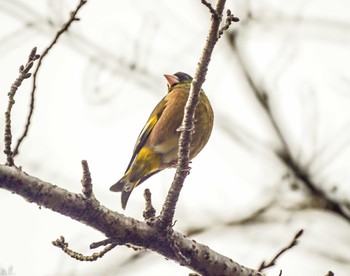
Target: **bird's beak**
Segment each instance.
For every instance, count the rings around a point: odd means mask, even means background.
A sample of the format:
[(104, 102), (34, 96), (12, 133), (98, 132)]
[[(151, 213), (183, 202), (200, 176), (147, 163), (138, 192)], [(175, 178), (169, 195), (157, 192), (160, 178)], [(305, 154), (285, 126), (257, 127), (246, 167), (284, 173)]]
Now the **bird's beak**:
[(165, 74), (164, 77), (166, 78), (168, 85), (168, 87), (171, 87), (176, 84), (179, 83), (179, 80), (177, 76), (173, 75), (169, 75)]

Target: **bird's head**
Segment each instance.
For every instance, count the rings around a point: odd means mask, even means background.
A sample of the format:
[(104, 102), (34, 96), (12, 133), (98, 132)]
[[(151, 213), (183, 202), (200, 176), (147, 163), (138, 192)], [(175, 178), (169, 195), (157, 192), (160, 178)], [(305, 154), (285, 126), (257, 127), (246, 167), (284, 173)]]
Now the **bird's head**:
[(181, 72), (178, 72), (172, 75), (166, 75), (165, 73), (164, 77), (165, 77), (167, 81), (167, 85), (169, 90), (175, 86), (180, 83), (185, 83), (190, 82), (188, 83), (192, 82), (192, 80), (193, 78), (189, 75), (185, 73)]

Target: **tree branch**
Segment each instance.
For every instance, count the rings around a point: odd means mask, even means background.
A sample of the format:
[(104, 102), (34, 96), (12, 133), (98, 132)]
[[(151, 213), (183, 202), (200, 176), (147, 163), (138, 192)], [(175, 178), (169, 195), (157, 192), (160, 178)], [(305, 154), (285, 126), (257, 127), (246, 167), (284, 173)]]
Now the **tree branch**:
[[(148, 224), (123, 215), (113, 211), (80, 194), (76, 194), (29, 175), (13, 167), (0, 165), (0, 187), (17, 194), (24, 198), (30, 202), (34, 202), (42, 206), (81, 222), (101, 232), (111, 239), (111, 244), (124, 245), (128, 243), (132, 245), (147, 248), (179, 263), (182, 261), (170, 245), (167, 237), (159, 234), (158, 228)], [(257, 271), (246, 268), (226, 257), (212, 250), (208, 247), (193, 240), (187, 238), (181, 233), (174, 231), (171, 236), (181, 254), (190, 260), (186, 266), (200, 274), (209, 275), (264, 275)]]
[(36, 84), (38, 73), (41, 67), (43, 59), (46, 57), (49, 52), (57, 42), (60, 37), (63, 33), (67, 32), (69, 28), (74, 21), (79, 21), (79, 18), (75, 17), (81, 8), (87, 1), (88, 0), (80, 0), (80, 1), (75, 10), (70, 13), (70, 17), (68, 20), (61, 28), (56, 34), (54, 38), (47, 48), (42, 53), (37, 66), (34, 72), (33, 77), (33, 81), (31, 95), (31, 100), (30, 104), (29, 113), (27, 117), (27, 120), (24, 131), (20, 138), (18, 140), (13, 152), (13, 156), (16, 156), (18, 154), (20, 145), (28, 133), (31, 122), (32, 115), (33, 115), (35, 100)]
[(23, 80), (28, 78), (32, 75), (29, 72), (33, 65), (35, 60), (37, 60), (40, 56), (36, 54), (37, 47), (34, 47), (31, 51), (30, 56), (29, 54), (28, 60), (25, 66), (21, 65), (19, 69), (19, 75), (12, 85), (8, 94), (8, 99), (9, 97), (7, 109), (5, 113), (5, 130), (4, 141), (5, 147), (4, 152), (7, 156), (7, 164), (13, 167), (14, 163), (13, 156), (14, 158), (14, 153), (11, 148), (12, 141), (11, 118), (11, 114), (12, 108), (15, 102), (14, 97)]
[[(184, 182), (190, 170), (189, 163), (189, 152), (193, 129), (194, 129), (194, 119), (196, 107), (199, 100), (201, 88), (204, 82), (213, 50), (220, 36), (220, 24), (222, 20), (222, 16), (226, 0), (218, 0), (215, 11), (210, 4), (204, 0), (201, 0), (203, 4), (208, 7), (212, 15), (211, 20), (211, 24), (202, 54), (199, 61), (193, 81), (192, 81), (188, 99), (184, 111), (184, 115), (181, 127), (180, 126), (181, 133), (179, 141), (178, 159), (177, 168), (174, 179), (168, 193), (164, 204), (157, 222), (158, 227), (163, 230), (170, 226), (172, 223), (178, 198)], [(238, 17), (234, 19), (238, 22)]]
[(145, 220), (153, 220), (155, 217), (156, 211), (152, 204), (151, 195), (151, 193), (149, 189), (145, 189), (144, 193), (145, 203), (146, 201), (145, 209), (143, 213), (143, 216)]
[[(157, 224), (142, 222), (122, 215), (106, 208), (97, 201), (93, 194), (91, 177), (87, 162), (83, 160), (83, 194), (75, 194), (34, 177), (30, 176), (14, 167), (0, 165), (0, 187), (8, 190), (21, 196), (30, 202), (34, 202), (42, 206), (81, 222), (103, 233), (108, 238), (103, 241), (92, 244), (91, 247), (103, 245), (107, 246), (100, 253), (96, 253), (90, 256), (85, 256), (68, 248), (68, 243), (62, 238), (54, 241), (54, 245), (59, 247), (70, 256), (83, 261), (93, 261), (102, 256), (117, 245), (124, 245), (136, 248), (145, 248), (152, 250), (201, 274), (208, 275), (263, 275), (258, 271), (246, 268), (228, 258), (193, 240), (188, 239), (182, 234), (173, 230), (171, 226), (177, 201), (184, 181), (189, 171), (189, 148), (194, 125), (193, 121), (196, 107), (214, 47), (221, 35), (236, 18), (228, 12), (226, 22), (220, 30), (225, 0), (218, 0), (215, 11), (207, 1), (202, 2), (208, 7), (212, 14), (211, 26), (203, 52), (191, 86), (190, 94), (184, 112), (184, 117), (181, 128), (181, 134), (179, 142), (179, 153), (178, 168), (172, 185)], [(61, 35), (66, 32), (73, 21), (77, 20), (76, 15), (79, 10), (86, 2), (81, 0), (75, 11), (71, 15), (69, 20), (56, 35), (53, 41), (44, 51), (34, 74), (30, 108), (24, 133), (18, 141), (14, 153), (18, 154), (18, 149), (28, 132), (34, 107), (37, 75), (43, 59), (56, 43)], [(154, 215), (151, 203), (150, 194), (146, 193), (146, 203), (150, 212), (146, 217), (151, 219)], [(165, 230), (166, 235), (159, 235), (159, 229)]]
[(90, 256), (85, 256), (78, 252), (72, 250), (68, 248), (68, 244), (65, 240), (63, 236), (60, 237), (60, 238), (52, 242), (53, 245), (62, 249), (66, 254), (75, 259), (81, 261), (91, 261), (89, 262), (96, 261), (98, 258), (102, 258), (106, 253), (110, 251), (118, 245), (119, 244), (114, 243), (108, 244), (104, 249), (97, 253), (94, 253)]
[(340, 204), (331, 198), (314, 183), (309, 173), (307, 168), (302, 166), (295, 158), (291, 152), (290, 147), (274, 113), (267, 92), (264, 88), (257, 86), (243, 59), (241, 51), (237, 44), (236, 33), (231, 34), (232, 47), (237, 51), (237, 60), (248, 83), (254, 95), (262, 107), (268, 118), (277, 137), (281, 144), (281, 149), (275, 149), (274, 152), (280, 160), (292, 173), (296, 178), (302, 181), (302, 182), (309, 191), (311, 195), (318, 199), (327, 209), (339, 214), (344, 218), (349, 221), (350, 219), (349, 215), (341, 208)]
[(82, 160), (83, 176), (82, 180), (81, 181), (83, 187), (82, 191), (84, 196), (92, 200), (96, 200), (94, 194), (93, 195), (92, 181), (90, 172), (87, 161), (86, 160)]
[(295, 235), (291, 242), (286, 246), (279, 251), (269, 262), (263, 261), (260, 265), (258, 269), (258, 271), (262, 271), (266, 269), (275, 265), (279, 257), (287, 251), (289, 250), (298, 244), (299, 239), (303, 233), (303, 229), (300, 229)]

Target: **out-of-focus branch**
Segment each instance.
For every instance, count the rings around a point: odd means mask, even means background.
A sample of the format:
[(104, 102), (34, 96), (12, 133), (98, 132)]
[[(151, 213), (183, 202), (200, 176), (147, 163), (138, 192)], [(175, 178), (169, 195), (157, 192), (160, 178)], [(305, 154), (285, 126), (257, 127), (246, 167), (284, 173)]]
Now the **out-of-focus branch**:
[(13, 159), (14, 155), (11, 148), (12, 141), (11, 118), (11, 114), (12, 108), (15, 102), (14, 97), (23, 80), (28, 78), (32, 75), (29, 72), (33, 65), (35, 60), (37, 60), (40, 56), (36, 54), (37, 47), (34, 47), (29, 55), (28, 60), (25, 66), (21, 65), (19, 69), (19, 75), (12, 85), (8, 94), (8, 99), (9, 97), (7, 109), (5, 113), (5, 130), (4, 141), (5, 147), (4, 152), (7, 156), (7, 165), (12, 166), (15, 164)]
[(238, 18), (234, 17), (229, 11), (224, 28), (220, 29), (221, 22), (226, 0), (218, 0), (215, 9), (207, 1), (202, 0), (202, 3), (207, 7), (211, 13), (211, 24), (204, 48), (198, 64), (194, 78), (192, 82), (188, 100), (185, 107), (183, 120), (180, 128), (181, 132), (179, 143), (178, 159), (177, 168), (174, 179), (168, 193), (160, 215), (158, 219), (157, 224), (160, 229), (165, 229), (171, 225), (173, 220), (177, 201), (185, 179), (189, 173), (190, 169), (189, 164), (189, 152), (193, 129), (194, 129), (194, 119), (196, 107), (199, 100), (201, 87), (204, 82), (213, 50), (223, 31), (226, 30), (232, 21), (238, 22)]
[(47, 48), (42, 53), (37, 66), (33, 74), (33, 81), (31, 95), (31, 100), (29, 109), (29, 113), (27, 117), (27, 120), (24, 131), (20, 138), (18, 140), (13, 152), (13, 156), (16, 156), (18, 154), (20, 145), (28, 133), (31, 122), (32, 115), (34, 110), (35, 100), (36, 85), (38, 73), (41, 67), (43, 59), (46, 57), (49, 52), (57, 42), (63, 33), (67, 32), (72, 23), (79, 20), (76, 16), (79, 11), (83, 5), (88, 1), (86, 0), (80, 0), (79, 4), (77, 6), (74, 11), (71, 12), (68, 20), (61, 28), (56, 34), (54, 38)]
[(275, 265), (278, 259), (279, 258), (287, 251), (289, 250), (298, 244), (298, 240), (301, 236), (303, 233), (303, 229), (300, 229), (295, 235), (291, 242), (285, 247), (280, 250), (269, 262), (263, 261), (260, 265), (258, 269), (258, 271), (262, 271), (266, 269)]
[(271, 105), (267, 91), (262, 87), (257, 86), (243, 59), (241, 51), (237, 44), (237, 39), (236, 37), (237, 33), (232, 33), (231, 38), (232, 45), (237, 53), (237, 60), (246, 79), (253, 93), (265, 112), (275, 132), (277, 137), (281, 144), (281, 148), (274, 151), (276, 155), (294, 175), (298, 179), (305, 185), (312, 195), (328, 209), (339, 214), (350, 221), (350, 217), (345, 213), (337, 202), (326, 195), (312, 180), (306, 167), (304, 167), (294, 158), (287, 141), (284, 133), (283, 133), (271, 106)]
[[(162, 255), (179, 263), (182, 261), (174, 251), (173, 247), (169, 244), (168, 237), (159, 234), (158, 228), (141, 221), (136, 220), (113, 211), (99, 204), (91, 204), (95, 202), (81, 194), (75, 194), (37, 178), (31, 176), (13, 167), (0, 165), (0, 187), (17, 194), (30, 202), (34, 202), (41, 206), (62, 214), (87, 225), (105, 234), (111, 240), (107, 240), (112, 244), (124, 245), (129, 244), (149, 249), (154, 251)], [(183, 234), (173, 231), (171, 237), (173, 243), (182, 255), (191, 261), (185, 266), (201, 274), (206, 275), (264, 275), (257, 271), (246, 268), (226, 257), (210, 249), (210, 248), (191, 239), (186, 238)]]

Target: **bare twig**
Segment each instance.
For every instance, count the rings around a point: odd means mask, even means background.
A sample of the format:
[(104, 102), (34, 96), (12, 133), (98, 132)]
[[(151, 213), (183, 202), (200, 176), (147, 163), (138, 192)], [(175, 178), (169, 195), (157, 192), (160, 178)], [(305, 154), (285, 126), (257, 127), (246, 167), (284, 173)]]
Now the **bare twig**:
[(210, 3), (205, 0), (201, 0), (201, 3), (207, 7), (214, 18), (215, 17), (217, 19), (219, 19), (220, 16), (223, 16), (221, 15), (219, 15), (216, 10), (212, 7), (211, 3)]
[(224, 32), (225, 31), (229, 28), (232, 22), (239, 22), (239, 18), (234, 16), (228, 8), (227, 11), (225, 23), (223, 27), (219, 30), (218, 34), (218, 38), (222, 37), (221, 36)]
[(25, 66), (21, 65), (19, 69), (19, 75), (12, 85), (8, 94), (8, 99), (9, 97), (7, 109), (5, 113), (5, 132), (4, 139), (5, 147), (4, 152), (7, 156), (7, 165), (12, 166), (15, 164), (13, 158), (15, 155), (11, 149), (12, 140), (11, 119), (11, 111), (13, 106), (15, 102), (14, 97), (23, 80), (28, 78), (32, 75), (29, 72), (33, 65), (35, 60), (37, 60), (40, 56), (36, 54), (37, 49), (35, 46), (31, 51), (27, 62)]
[(81, 181), (83, 187), (82, 191), (84, 195), (86, 198), (95, 199), (93, 192), (92, 186), (92, 182), (91, 175), (89, 169), (88, 164), (86, 160), (82, 160), (81, 163), (82, 163), (83, 173), (83, 177)]
[(295, 235), (292, 241), (287, 246), (283, 248), (268, 262), (263, 261), (260, 265), (258, 269), (258, 271), (262, 271), (267, 268), (274, 266), (276, 263), (276, 262), (281, 255), (292, 248), (298, 244), (298, 240), (303, 233), (303, 229), (300, 229)]
[[(180, 128), (181, 132), (179, 143), (178, 160), (176, 173), (160, 215), (157, 222), (158, 227), (163, 230), (171, 225), (174, 215), (177, 201), (185, 179), (189, 172), (189, 151), (192, 135), (192, 131), (194, 127), (194, 120), (195, 110), (198, 102), (202, 84), (204, 83), (209, 64), (213, 50), (218, 40), (218, 33), (226, 0), (218, 0), (215, 11), (218, 16), (212, 16), (211, 24), (204, 48), (198, 64), (194, 78), (192, 82), (188, 100), (185, 107), (183, 120)], [(204, 4), (208, 7), (208, 3), (204, 0)], [(210, 9), (211, 13), (215, 12)]]
[(146, 221), (147, 220), (154, 219), (156, 211), (152, 204), (151, 197), (151, 193), (149, 189), (145, 189), (144, 193), (144, 197), (146, 202), (145, 211), (144, 209), (143, 216)]
[(63, 236), (60, 237), (60, 238), (52, 242), (53, 245), (58, 247), (62, 249), (66, 254), (75, 259), (81, 261), (91, 261), (89, 262), (95, 261), (99, 258), (102, 258), (106, 253), (110, 251), (118, 245), (117, 243), (107, 245), (104, 249), (97, 253), (94, 253), (90, 256), (85, 256), (80, 253), (79, 253), (68, 248), (68, 244), (65, 240)]
[(61, 28), (56, 34), (54, 38), (47, 48), (42, 53), (37, 66), (34, 72), (33, 77), (33, 81), (31, 95), (31, 100), (30, 104), (29, 113), (27, 117), (27, 120), (24, 131), (20, 138), (18, 140), (13, 152), (13, 156), (16, 156), (18, 154), (20, 145), (28, 133), (31, 122), (32, 115), (33, 115), (35, 100), (36, 85), (38, 73), (41, 67), (43, 59), (46, 57), (49, 52), (57, 42), (60, 37), (63, 33), (67, 32), (69, 28), (74, 21), (79, 21), (79, 18), (75, 17), (81, 8), (87, 1), (88, 0), (80, 0), (80, 1), (75, 10), (70, 13), (70, 16), (68, 20)]
[[(109, 244), (122, 244), (119, 238), (110, 238), (97, 242), (93, 242), (95, 243), (90, 244), (90, 249), (94, 249), (99, 247), (102, 246), (106, 246)], [(136, 246), (132, 244), (128, 243), (125, 243), (124, 245), (136, 251), (144, 250), (145, 248), (140, 246)]]
[(115, 239), (111, 238), (110, 238), (97, 242), (95, 242), (90, 245), (90, 249), (95, 249), (101, 246), (105, 246), (109, 244), (111, 244), (115, 242)]

